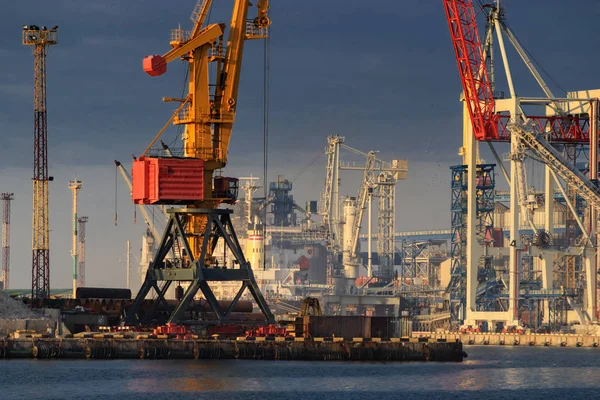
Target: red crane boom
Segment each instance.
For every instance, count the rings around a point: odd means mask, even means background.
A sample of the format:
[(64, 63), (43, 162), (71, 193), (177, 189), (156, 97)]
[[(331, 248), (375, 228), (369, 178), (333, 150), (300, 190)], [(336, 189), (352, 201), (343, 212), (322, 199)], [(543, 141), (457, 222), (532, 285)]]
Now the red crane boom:
[(472, 123), (474, 136), (478, 140), (498, 140), (498, 131), (497, 118), (494, 112), (495, 104), (488, 74), (483, 57), (483, 52), (479, 37), (473, 5), (471, 0), (443, 0), (460, 76), (464, 93), (464, 97)]
[[(495, 113), (495, 102), (479, 36), (476, 21), (476, 16), (472, 0), (443, 0), (445, 10), (465, 99), (473, 128), (474, 138), (481, 141), (492, 141), (509, 142), (511, 136), (508, 126), (511, 116), (506, 113)], [(563, 115), (547, 116), (539, 115), (537, 116), (526, 116), (528, 120), (533, 121), (540, 132), (545, 132), (549, 141), (553, 143), (589, 144), (591, 126), (589, 118), (581, 117), (577, 115)]]

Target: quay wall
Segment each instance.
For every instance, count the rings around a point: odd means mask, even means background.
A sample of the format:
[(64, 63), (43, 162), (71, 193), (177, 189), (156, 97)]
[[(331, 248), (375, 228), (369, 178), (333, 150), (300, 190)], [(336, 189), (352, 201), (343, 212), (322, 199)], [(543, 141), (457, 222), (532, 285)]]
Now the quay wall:
[(468, 333), (438, 332), (434, 333), (430, 332), (413, 332), (412, 333), (413, 338), (425, 338), (433, 340), (443, 340), (448, 342), (461, 341), (465, 346), (472, 345), (486, 345), (525, 346), (564, 347), (600, 347), (600, 336), (594, 335), (568, 334), (541, 334), (531, 333), (527, 334), (505, 333)]
[(238, 338), (238, 340), (217, 340), (137, 339), (93, 338), (67, 338), (61, 339), (32, 337), (20, 339), (5, 339), (0, 342), (0, 358), (26, 358), (45, 359), (49, 358), (114, 359), (238, 359), (336, 361), (444, 361), (461, 362), (465, 354), (460, 342), (447, 342), (434, 340), (394, 339), (385, 342), (375, 339), (356, 338), (351, 341), (344, 341), (321, 338), (310, 340), (299, 338), (288, 340), (277, 338), (270, 340), (263, 338)]

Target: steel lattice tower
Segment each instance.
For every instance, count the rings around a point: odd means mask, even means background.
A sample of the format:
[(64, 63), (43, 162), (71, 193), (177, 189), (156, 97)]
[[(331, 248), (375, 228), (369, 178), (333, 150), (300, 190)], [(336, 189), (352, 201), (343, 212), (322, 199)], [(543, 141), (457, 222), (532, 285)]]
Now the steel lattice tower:
[(379, 260), (379, 266), (378, 277), (386, 282), (390, 282), (394, 274), (394, 265), (395, 245), (394, 240), (395, 218), (395, 196), (396, 180), (391, 172), (383, 172), (379, 174), (377, 181), (379, 199), (378, 222), (377, 249)]
[(1, 197), (3, 201), (3, 211), (2, 234), (2, 270), (3, 288), (4, 290), (9, 289), (10, 265), (10, 203), (14, 198), (14, 193), (2, 193)]
[(78, 218), (78, 254), (77, 277), (77, 287), (84, 287), (85, 285), (85, 243), (86, 237), (85, 226), (88, 221), (88, 216), (83, 216)]
[(33, 205), (32, 228), (32, 299), (42, 299), (48, 297), (50, 288), (49, 233), (48, 204), (48, 182), (53, 179), (48, 175), (47, 144), (46, 93), (46, 57), (50, 46), (57, 43), (57, 26), (49, 30), (42, 26), (41, 28), (35, 25), (23, 25), (22, 44), (31, 47), (34, 55), (34, 154), (33, 177)]

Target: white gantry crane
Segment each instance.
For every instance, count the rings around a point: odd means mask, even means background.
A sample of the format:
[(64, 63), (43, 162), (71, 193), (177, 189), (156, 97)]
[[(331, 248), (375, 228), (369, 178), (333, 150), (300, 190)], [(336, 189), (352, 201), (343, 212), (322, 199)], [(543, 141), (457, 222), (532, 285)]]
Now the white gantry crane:
[[(500, 2), (479, 3), (487, 20), (487, 29), (484, 41), (480, 42), (473, 0), (443, 0), (462, 85), (465, 120), (461, 153), (466, 167), (467, 199), (466, 238), (458, 238), (466, 243), (466, 260), (463, 275), (466, 290), (457, 316), (468, 324), (475, 324), (479, 321), (503, 321), (509, 325), (519, 325), (521, 301), (541, 302), (543, 323), (550, 323), (552, 311), (550, 305), (554, 300), (566, 297), (582, 323), (597, 321), (597, 210), (600, 203), (600, 191), (596, 184), (598, 177), (598, 90), (568, 93), (566, 97), (556, 97), (537, 69), (528, 52), (508, 25)], [(509, 247), (491, 247), (490, 242), (477, 240), (478, 212), (478, 157), (477, 141), (486, 141), (510, 188)], [(478, 271), (482, 258), (508, 258), (508, 268), (502, 279), (508, 283), (508, 293), (500, 295), (496, 308), (484, 309), (477, 303)], [(512, 45), (546, 97), (518, 97), (505, 45), (505, 38)], [(527, 158), (540, 164), (544, 171), (544, 222), (535, 224), (532, 217), (532, 205), (523, 162)], [(556, 255), (561, 259), (578, 260), (582, 270), (580, 283), (585, 283), (585, 294), (575, 305), (573, 288), (553, 285), (557, 265), (553, 264)], [(559, 189), (570, 212), (569, 217), (578, 225), (581, 238), (566, 238), (566, 246), (551, 246), (552, 238), (557, 235), (554, 206), (555, 187)], [(534, 259), (541, 271), (540, 290), (520, 285), (524, 259)], [(507, 97), (496, 89), (494, 47), (497, 43), (508, 89)], [(509, 169), (505, 167), (494, 147), (493, 142), (510, 144)], [(533, 239), (525, 239), (523, 228), (533, 232)], [(588, 166), (585, 173), (580, 169), (583, 160)], [(568, 230), (565, 235), (572, 235), (574, 230)]]
[[(344, 136), (329, 136), (326, 152), (328, 159), (325, 186), (323, 193), (320, 212), (328, 232), (328, 247), (334, 256), (334, 277), (338, 278), (336, 282), (336, 291), (345, 291), (354, 284), (354, 280), (359, 276), (359, 269), (362, 263), (358, 255), (359, 248), (358, 242), (365, 211), (368, 210), (368, 255), (367, 274), (371, 277), (375, 276), (388, 283), (393, 277), (394, 252), (395, 200), (395, 187), (398, 180), (406, 179), (407, 167), (407, 160), (394, 160), (390, 163), (377, 158), (374, 150), (366, 153), (346, 145)], [(340, 198), (340, 170), (362, 171), (363, 175), (360, 184), (357, 197)], [(379, 197), (378, 222), (378, 232), (377, 236), (379, 265), (377, 274), (373, 274), (371, 258), (371, 241), (372, 201), (373, 197)], [(341, 163), (340, 149), (365, 158), (365, 166)]]

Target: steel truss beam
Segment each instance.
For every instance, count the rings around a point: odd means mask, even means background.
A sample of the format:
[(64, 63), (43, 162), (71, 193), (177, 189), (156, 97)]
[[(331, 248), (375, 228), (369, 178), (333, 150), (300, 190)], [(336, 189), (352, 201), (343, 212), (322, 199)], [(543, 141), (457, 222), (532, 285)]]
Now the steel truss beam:
[(379, 261), (379, 268), (377, 276), (387, 282), (392, 280), (394, 273), (394, 263), (395, 245), (394, 240), (395, 218), (395, 198), (396, 180), (390, 172), (383, 172), (379, 174), (377, 182), (378, 184), (377, 188), (379, 199), (378, 224), (377, 249)]
[(568, 164), (561, 154), (550, 145), (540, 132), (536, 131), (536, 128), (530, 124), (521, 125), (512, 123), (509, 127), (513, 133), (519, 137), (521, 141), (541, 159), (556, 174), (565, 181), (566, 185), (577, 188), (577, 193), (590, 205), (596, 208), (600, 208), (600, 189), (597, 184), (588, 178), (574, 166)]
[[(230, 218), (231, 210), (217, 209), (194, 209), (182, 208), (168, 211), (170, 216), (159, 246), (149, 267), (143, 284), (133, 304), (126, 314), (125, 323), (129, 325), (147, 325), (157, 318), (156, 311), (161, 302), (170, 312), (167, 322), (179, 322), (185, 320), (184, 315), (199, 290), (203, 294), (217, 319), (202, 321), (206, 323), (231, 323), (228, 317), (247, 288), (264, 315), (266, 323), (275, 323), (274, 318), (256, 283), (252, 270), (241, 249)], [(208, 282), (242, 281), (241, 287), (229, 307), (223, 311)], [(201, 251), (195, 260), (188, 241), (188, 222), (190, 215), (202, 215), (206, 217), (206, 225), (201, 235), (202, 239)], [(227, 269), (212, 263), (214, 251), (220, 238), (224, 240), (226, 246), (234, 256), (234, 264), (239, 268)], [(173, 281), (190, 283), (182, 298), (178, 302), (174, 309), (166, 302), (165, 295)], [(156, 292), (157, 298), (149, 312), (144, 315), (140, 315), (141, 306), (152, 289)], [(172, 249), (174, 254), (179, 255), (174, 259), (165, 259)]]
[[(451, 259), (451, 277), (448, 288), (450, 295), (450, 304), (452, 320), (457, 321), (463, 320), (466, 301), (466, 290), (467, 286), (466, 277), (467, 256), (466, 252), (467, 228), (467, 196), (468, 182), (467, 175), (468, 165), (451, 166), (452, 175), (451, 188), (452, 192), (451, 209), (451, 222), (452, 226), (450, 255)], [(493, 215), (495, 204), (494, 192), (495, 188), (495, 164), (478, 164), (476, 175), (476, 194), (477, 232), (476, 236), (479, 244), (484, 247), (492, 246)], [(484, 258), (484, 267), (491, 260)]]

